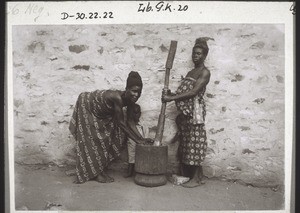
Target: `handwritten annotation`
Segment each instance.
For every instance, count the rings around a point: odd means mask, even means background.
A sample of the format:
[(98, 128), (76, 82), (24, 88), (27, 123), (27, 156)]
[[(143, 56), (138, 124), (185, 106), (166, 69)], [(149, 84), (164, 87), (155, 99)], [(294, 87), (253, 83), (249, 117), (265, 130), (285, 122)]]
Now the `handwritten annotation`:
[(139, 3), (138, 9), (137, 12), (159, 12), (163, 11), (168, 12), (183, 11), (187, 11), (189, 7), (187, 6), (189, 5), (176, 4), (176, 5), (169, 2), (165, 3), (164, 1), (161, 1), (157, 3), (156, 4), (148, 2), (149, 3)]
[(85, 13), (79, 12), (75, 14), (70, 14), (66, 12), (62, 12), (61, 15), (61, 20), (65, 20), (71, 18), (75, 18), (75, 20), (81, 19), (79, 20), (90, 19), (104, 19), (108, 18), (110, 19), (114, 18), (113, 13), (114, 12), (101, 12), (103, 13), (93, 12)]
[[(45, 16), (45, 11), (44, 7), (37, 4), (32, 3), (21, 5), (23, 4), (16, 3), (18, 4), (10, 5), (8, 7), (6, 13), (9, 15), (15, 16), (20, 15), (26, 15), (31, 16), (33, 17), (35, 22), (36, 22), (38, 18), (42, 16), (42, 15)], [(49, 13), (47, 11), (47, 13), (49, 17)]]

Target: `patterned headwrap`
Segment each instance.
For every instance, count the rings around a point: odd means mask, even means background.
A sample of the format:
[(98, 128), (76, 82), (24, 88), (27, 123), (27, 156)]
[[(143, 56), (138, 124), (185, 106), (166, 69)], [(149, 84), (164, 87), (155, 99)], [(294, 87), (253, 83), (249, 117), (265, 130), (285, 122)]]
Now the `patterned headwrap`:
[(127, 89), (133, 86), (138, 86), (143, 87), (143, 85), (141, 77), (138, 72), (132, 71), (131, 71), (128, 76), (127, 80), (126, 89)]

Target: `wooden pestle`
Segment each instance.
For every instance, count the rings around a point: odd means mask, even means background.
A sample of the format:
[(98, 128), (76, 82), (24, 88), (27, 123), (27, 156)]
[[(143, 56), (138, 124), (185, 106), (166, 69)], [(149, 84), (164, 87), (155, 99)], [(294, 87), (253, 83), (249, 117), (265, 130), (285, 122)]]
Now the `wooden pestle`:
[[(174, 59), (176, 51), (177, 45), (177, 41), (173, 41), (172, 39), (169, 51), (168, 56), (166, 63), (166, 69), (164, 85), (164, 92), (166, 92), (169, 88), (169, 83), (170, 69), (172, 69)], [(161, 110), (159, 117), (156, 134), (155, 137), (153, 146), (160, 146), (162, 141), (163, 133), (164, 129), (165, 117), (166, 103), (162, 103)]]

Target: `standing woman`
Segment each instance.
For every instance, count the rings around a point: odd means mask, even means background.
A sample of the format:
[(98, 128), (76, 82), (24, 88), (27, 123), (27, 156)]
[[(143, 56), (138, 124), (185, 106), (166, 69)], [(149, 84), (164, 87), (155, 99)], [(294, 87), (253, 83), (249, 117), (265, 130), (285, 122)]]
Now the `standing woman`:
[(205, 103), (203, 97), (205, 92), (206, 86), (209, 82), (210, 78), (210, 71), (205, 67), (204, 62), (208, 53), (209, 49), (207, 45), (207, 38), (197, 38), (192, 53), (192, 58), (195, 68), (188, 72), (186, 76), (182, 81), (175, 94), (174, 94), (169, 91), (163, 91), (162, 101), (165, 102), (175, 101), (177, 108), (180, 112), (176, 120), (178, 127), (179, 137), (180, 143), (178, 149), (178, 155), (180, 158), (180, 165), (181, 175), (188, 176), (192, 179), (188, 182), (182, 185), (185, 187), (194, 187), (198, 186), (202, 183), (203, 173), (202, 164), (205, 157), (205, 153), (207, 148), (205, 124)]
[(91, 92), (84, 92), (80, 94), (77, 100), (70, 124), (69, 129), (76, 141), (76, 171), (77, 179), (74, 183), (82, 183), (94, 179), (102, 183), (112, 182), (115, 180), (107, 174), (107, 168), (110, 162), (117, 158), (120, 154), (120, 149), (125, 142), (127, 136), (137, 143), (144, 143), (150, 140), (143, 138), (127, 127), (124, 121), (123, 107), (133, 104), (138, 100), (141, 94), (143, 84), (140, 75), (136, 72), (131, 71), (129, 74), (125, 91), (113, 90), (98, 90)]

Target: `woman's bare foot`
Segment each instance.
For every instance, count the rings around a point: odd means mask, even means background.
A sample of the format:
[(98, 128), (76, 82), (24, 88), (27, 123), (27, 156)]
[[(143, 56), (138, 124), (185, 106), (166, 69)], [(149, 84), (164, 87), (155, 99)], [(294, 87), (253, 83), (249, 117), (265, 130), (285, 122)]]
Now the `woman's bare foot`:
[(132, 172), (128, 172), (122, 177), (127, 178), (134, 176), (133, 175), (133, 173)]
[(189, 181), (181, 185), (184, 187), (188, 188), (192, 188), (197, 187), (201, 185), (201, 181), (196, 179), (197, 178), (194, 178)]
[(101, 173), (103, 174), (99, 174), (96, 179), (96, 181), (100, 182), (101, 183), (107, 183), (114, 182), (114, 179), (106, 174), (107, 173)]
[(97, 181), (101, 183), (107, 183), (114, 182), (114, 178), (110, 177), (106, 172), (104, 172), (100, 173), (96, 178), (96, 182)]
[(80, 184), (80, 183), (76, 177), (74, 181), (73, 179), (73, 183), (76, 184)]
[(98, 175), (95, 180), (98, 182), (103, 183), (107, 183), (107, 179), (105, 175), (102, 173)]
[(129, 163), (128, 168), (126, 173), (123, 177), (125, 178), (132, 177), (134, 172), (134, 164), (133, 163)]
[(105, 176), (107, 180), (107, 183), (114, 182), (114, 178), (110, 177), (108, 174), (104, 173)]

